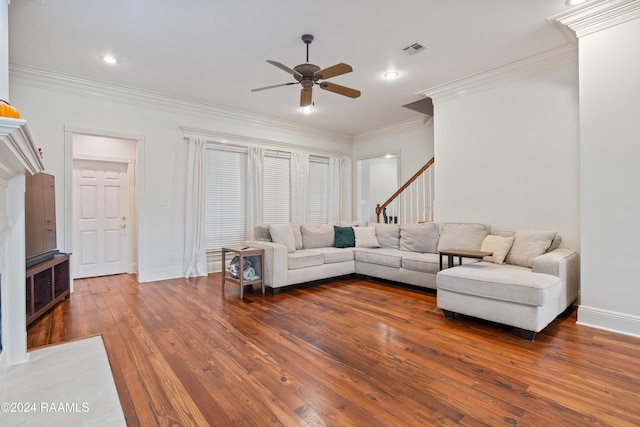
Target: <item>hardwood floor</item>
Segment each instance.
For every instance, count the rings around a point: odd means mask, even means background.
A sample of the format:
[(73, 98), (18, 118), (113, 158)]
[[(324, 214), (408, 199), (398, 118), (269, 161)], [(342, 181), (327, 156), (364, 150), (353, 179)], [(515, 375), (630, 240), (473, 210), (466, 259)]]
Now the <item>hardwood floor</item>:
[(223, 295), (219, 273), (206, 278), (171, 280), (141, 284), (128, 275), (75, 280), (75, 294), (28, 328), (28, 348), (102, 334), (128, 426), (224, 426), (228, 425), (337, 426), (510, 425), (529, 426), (633, 426), (640, 425), (640, 339), (575, 325), (575, 313), (553, 322), (530, 343), (524, 342), (515, 330), (460, 316), (454, 321), (446, 321), (436, 306), (435, 293), (352, 277), (264, 295), (247, 288), (244, 300), (240, 302), (238, 286), (227, 286)]

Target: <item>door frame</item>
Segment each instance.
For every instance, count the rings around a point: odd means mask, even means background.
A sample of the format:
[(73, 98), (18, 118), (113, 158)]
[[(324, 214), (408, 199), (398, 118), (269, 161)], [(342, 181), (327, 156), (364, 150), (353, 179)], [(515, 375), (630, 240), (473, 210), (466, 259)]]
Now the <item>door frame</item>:
[[(144, 194), (145, 136), (135, 135), (109, 131), (81, 128), (64, 125), (65, 143), (64, 216), (65, 231), (64, 236), (64, 252), (73, 253), (73, 167), (74, 160), (73, 151), (73, 143), (74, 135), (86, 135), (107, 138), (134, 140), (136, 144), (136, 158), (127, 160), (133, 160), (133, 174), (134, 184), (130, 189), (132, 193), (130, 197), (132, 216), (131, 224), (134, 228), (132, 235), (132, 244), (130, 250), (130, 255), (135, 255), (135, 264), (129, 263), (130, 273), (138, 275), (144, 270), (141, 246), (143, 231), (143, 224), (139, 221), (141, 209), (141, 199), (140, 195)], [(105, 156), (96, 156), (89, 160), (85, 155), (81, 158), (88, 160), (113, 161), (122, 162), (122, 159)], [(73, 293), (73, 280), (70, 287)]]

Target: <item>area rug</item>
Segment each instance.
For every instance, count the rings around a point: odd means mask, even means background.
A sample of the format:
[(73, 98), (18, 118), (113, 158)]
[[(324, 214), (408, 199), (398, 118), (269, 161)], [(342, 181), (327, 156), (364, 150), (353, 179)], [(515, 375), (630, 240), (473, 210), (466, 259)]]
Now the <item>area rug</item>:
[(103, 341), (101, 335), (89, 338), (52, 346), (30, 352), (28, 362), (10, 367), (5, 380), (0, 386), (0, 426), (15, 426), (127, 426), (116, 389)]

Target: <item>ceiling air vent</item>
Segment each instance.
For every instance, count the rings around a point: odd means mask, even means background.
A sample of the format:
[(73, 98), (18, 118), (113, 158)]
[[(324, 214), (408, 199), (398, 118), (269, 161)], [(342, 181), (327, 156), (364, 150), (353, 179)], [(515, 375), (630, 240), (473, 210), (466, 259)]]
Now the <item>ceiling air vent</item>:
[(403, 51), (409, 54), (414, 54), (426, 49), (426, 45), (420, 42), (415, 42), (408, 46), (403, 48)]

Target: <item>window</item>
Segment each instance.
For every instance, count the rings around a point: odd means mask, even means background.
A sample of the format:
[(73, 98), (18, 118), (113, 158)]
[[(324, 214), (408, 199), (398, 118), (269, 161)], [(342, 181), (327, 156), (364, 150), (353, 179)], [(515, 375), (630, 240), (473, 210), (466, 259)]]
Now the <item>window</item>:
[(246, 240), (246, 213), (247, 207), (246, 200), (247, 178), (247, 149), (236, 149), (228, 147), (213, 146), (207, 148), (206, 157), (205, 221), (205, 235), (207, 251), (220, 251), (222, 247), (240, 245)]
[(309, 213), (308, 218), (311, 225), (327, 224), (328, 220), (328, 206), (329, 164), (327, 158), (310, 157), (309, 162)]
[(265, 153), (264, 160), (264, 173), (263, 218), (263, 223), (268, 224), (285, 223), (290, 222), (291, 217), (290, 172), (290, 160), (289, 156)]

